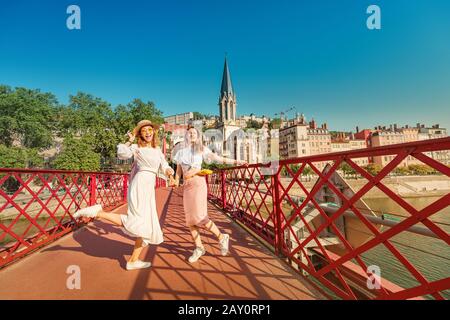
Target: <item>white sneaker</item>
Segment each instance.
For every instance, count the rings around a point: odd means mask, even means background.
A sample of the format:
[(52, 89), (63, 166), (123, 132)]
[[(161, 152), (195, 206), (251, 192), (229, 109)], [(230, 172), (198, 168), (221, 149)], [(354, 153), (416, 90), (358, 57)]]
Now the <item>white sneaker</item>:
[(126, 267), (127, 270), (132, 270), (148, 268), (152, 265), (151, 264), (150, 262), (146, 262), (139, 260), (137, 260), (133, 262), (127, 262)]
[(197, 247), (194, 251), (192, 256), (187, 260), (191, 263), (192, 263), (196, 262), (200, 257), (204, 255), (206, 251), (204, 250), (206, 249), (202, 248)]
[(221, 252), (222, 256), (226, 256), (228, 254), (229, 248), (229, 236), (228, 234), (224, 234), (223, 240), (219, 241), (220, 249), (221, 247)]
[(97, 205), (95, 205), (83, 208), (74, 213), (73, 217), (76, 219), (80, 217), (95, 218), (100, 211), (102, 210), (102, 206), (99, 204)]

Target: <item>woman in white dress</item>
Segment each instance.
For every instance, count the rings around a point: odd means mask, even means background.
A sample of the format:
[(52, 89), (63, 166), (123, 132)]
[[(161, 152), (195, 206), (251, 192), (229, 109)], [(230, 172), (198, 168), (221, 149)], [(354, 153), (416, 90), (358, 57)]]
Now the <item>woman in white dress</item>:
[[(151, 266), (150, 262), (146, 262), (139, 260), (140, 253), (144, 247), (150, 244), (156, 245), (163, 242), (163, 234), (160, 225), (156, 209), (155, 190), (155, 183), (158, 170), (161, 166), (168, 178), (174, 174), (173, 170), (168, 164), (158, 145), (157, 135), (156, 131), (158, 127), (147, 120), (142, 120), (136, 127), (132, 133), (128, 133), (129, 139), (127, 143), (118, 145), (117, 155), (119, 159), (125, 160), (134, 157), (134, 160), (129, 180), (128, 195), (128, 210), (126, 215), (120, 215), (103, 211), (101, 205), (91, 206), (80, 210), (75, 213), (74, 218), (85, 217), (101, 219), (122, 227), (126, 233), (137, 238), (135, 244), (133, 252), (126, 266), (127, 270), (147, 268)], [(136, 136), (138, 137), (138, 144), (132, 144)]]
[(199, 231), (199, 228), (204, 228), (214, 234), (218, 238), (222, 256), (227, 255), (229, 247), (229, 235), (221, 232), (213, 221), (210, 220), (207, 211), (207, 187), (205, 177), (199, 175), (203, 161), (237, 165), (246, 165), (247, 162), (222, 157), (214, 153), (208, 148), (203, 146), (200, 132), (194, 127), (188, 128), (185, 140), (186, 145), (174, 155), (174, 160), (177, 164), (177, 170), (174, 185), (178, 187), (181, 174), (184, 178), (183, 191), (183, 205), (185, 214), (186, 224), (189, 228), (196, 247), (192, 255), (188, 260), (192, 263), (196, 262), (206, 251), (202, 243)]

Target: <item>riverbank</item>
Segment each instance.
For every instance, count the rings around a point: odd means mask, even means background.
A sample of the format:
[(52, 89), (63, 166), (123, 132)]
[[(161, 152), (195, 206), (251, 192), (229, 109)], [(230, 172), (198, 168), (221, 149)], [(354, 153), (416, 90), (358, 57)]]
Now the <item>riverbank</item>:
[[(445, 176), (400, 176), (396, 177), (389, 177), (382, 180), (383, 184), (395, 193), (401, 197), (407, 198), (424, 197), (438, 197), (450, 193), (450, 179)], [(361, 189), (368, 181), (364, 179), (346, 179), (346, 182), (355, 190)], [(366, 193), (365, 198), (386, 198), (386, 194), (378, 188), (374, 187), (370, 191)]]
[[(401, 197), (405, 198), (428, 197), (439, 197), (450, 193), (450, 179), (446, 176), (431, 175), (429, 176), (406, 176), (386, 177), (381, 182), (388, 188)], [(352, 189), (356, 192), (358, 191), (366, 185), (368, 181), (362, 178), (357, 179), (344, 179)], [(388, 196), (377, 187), (372, 187), (362, 198), (385, 198)], [(313, 176), (310, 181), (305, 181), (304, 177), (301, 182), (307, 190), (311, 190), (319, 178)], [(297, 184), (294, 184), (291, 188), (289, 193), (300, 196), (305, 194)], [(293, 180), (290, 178), (281, 178), (281, 183), (285, 189), (291, 182)]]

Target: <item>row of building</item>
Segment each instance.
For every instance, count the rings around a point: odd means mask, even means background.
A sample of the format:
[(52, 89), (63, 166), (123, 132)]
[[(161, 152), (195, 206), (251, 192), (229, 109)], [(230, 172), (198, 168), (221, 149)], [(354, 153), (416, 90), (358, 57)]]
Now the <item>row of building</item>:
[[(365, 129), (360, 131), (357, 126), (356, 132), (330, 132), (327, 127), (326, 123), (319, 127), (315, 124), (314, 119), (307, 124), (302, 115), (287, 125), (281, 128), (279, 132), (279, 138), (280, 158), (285, 159), (305, 156), (347, 151), (374, 147), (378, 147), (424, 140), (442, 138), (447, 137), (447, 130), (441, 127), (437, 124), (431, 127), (427, 127), (423, 124), (418, 123), (415, 127), (406, 126), (400, 127), (396, 124), (385, 127), (378, 126), (373, 129)], [(353, 159), (356, 164), (363, 166), (373, 163), (383, 167), (393, 160), (396, 155), (387, 155), (385, 156), (364, 157)], [(426, 154), (439, 162), (446, 164), (450, 164), (450, 154), (448, 150), (438, 151)], [(408, 156), (405, 160), (401, 162), (400, 166), (406, 166), (423, 163), (412, 156)]]

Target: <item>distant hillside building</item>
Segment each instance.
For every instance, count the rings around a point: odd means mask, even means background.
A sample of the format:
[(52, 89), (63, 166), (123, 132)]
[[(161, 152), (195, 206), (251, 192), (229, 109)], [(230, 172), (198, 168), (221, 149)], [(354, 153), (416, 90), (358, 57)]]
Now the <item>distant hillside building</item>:
[[(282, 126), (279, 132), (280, 159), (286, 159), (302, 157), (327, 153), (331, 153), (331, 135), (327, 128), (327, 124), (324, 124), (319, 128), (313, 118), (308, 124), (304, 115), (298, 113), (294, 119), (283, 121)], [(322, 170), (328, 162), (315, 163), (316, 168)]]
[(169, 124), (178, 125), (186, 125), (190, 122), (188, 121), (194, 118), (194, 116), (193, 112), (188, 112), (186, 113), (178, 114), (170, 116), (164, 117), (164, 122)]
[[(434, 139), (447, 137), (447, 131), (445, 128), (441, 128), (439, 125), (435, 125), (430, 128), (422, 124), (418, 123), (416, 127), (406, 126), (399, 128), (397, 124), (390, 125), (389, 127), (381, 126), (376, 127), (370, 138), (370, 147), (377, 147), (412, 142), (422, 140)], [(438, 152), (432, 152), (424, 153), (428, 156), (445, 164), (449, 164), (450, 162), (449, 151), (442, 151)], [(376, 164), (384, 167), (394, 159), (396, 155), (387, 155), (385, 156), (375, 156), (372, 161)], [(407, 156), (398, 166), (405, 166), (419, 164), (425, 164), (412, 156)]]
[(264, 117), (266, 116), (259, 117), (253, 114), (249, 114), (251, 115), (244, 115), (237, 117), (236, 121), (235, 121), (238, 126), (242, 128), (246, 128), (248, 124), (249, 121), (253, 121), (256, 122), (261, 125), (266, 124), (267, 124), (270, 122), (270, 118)]
[(279, 130), (279, 149), (280, 159), (284, 159), (295, 158), (310, 155), (310, 146), (308, 138), (308, 126), (303, 123), (297, 123)]

